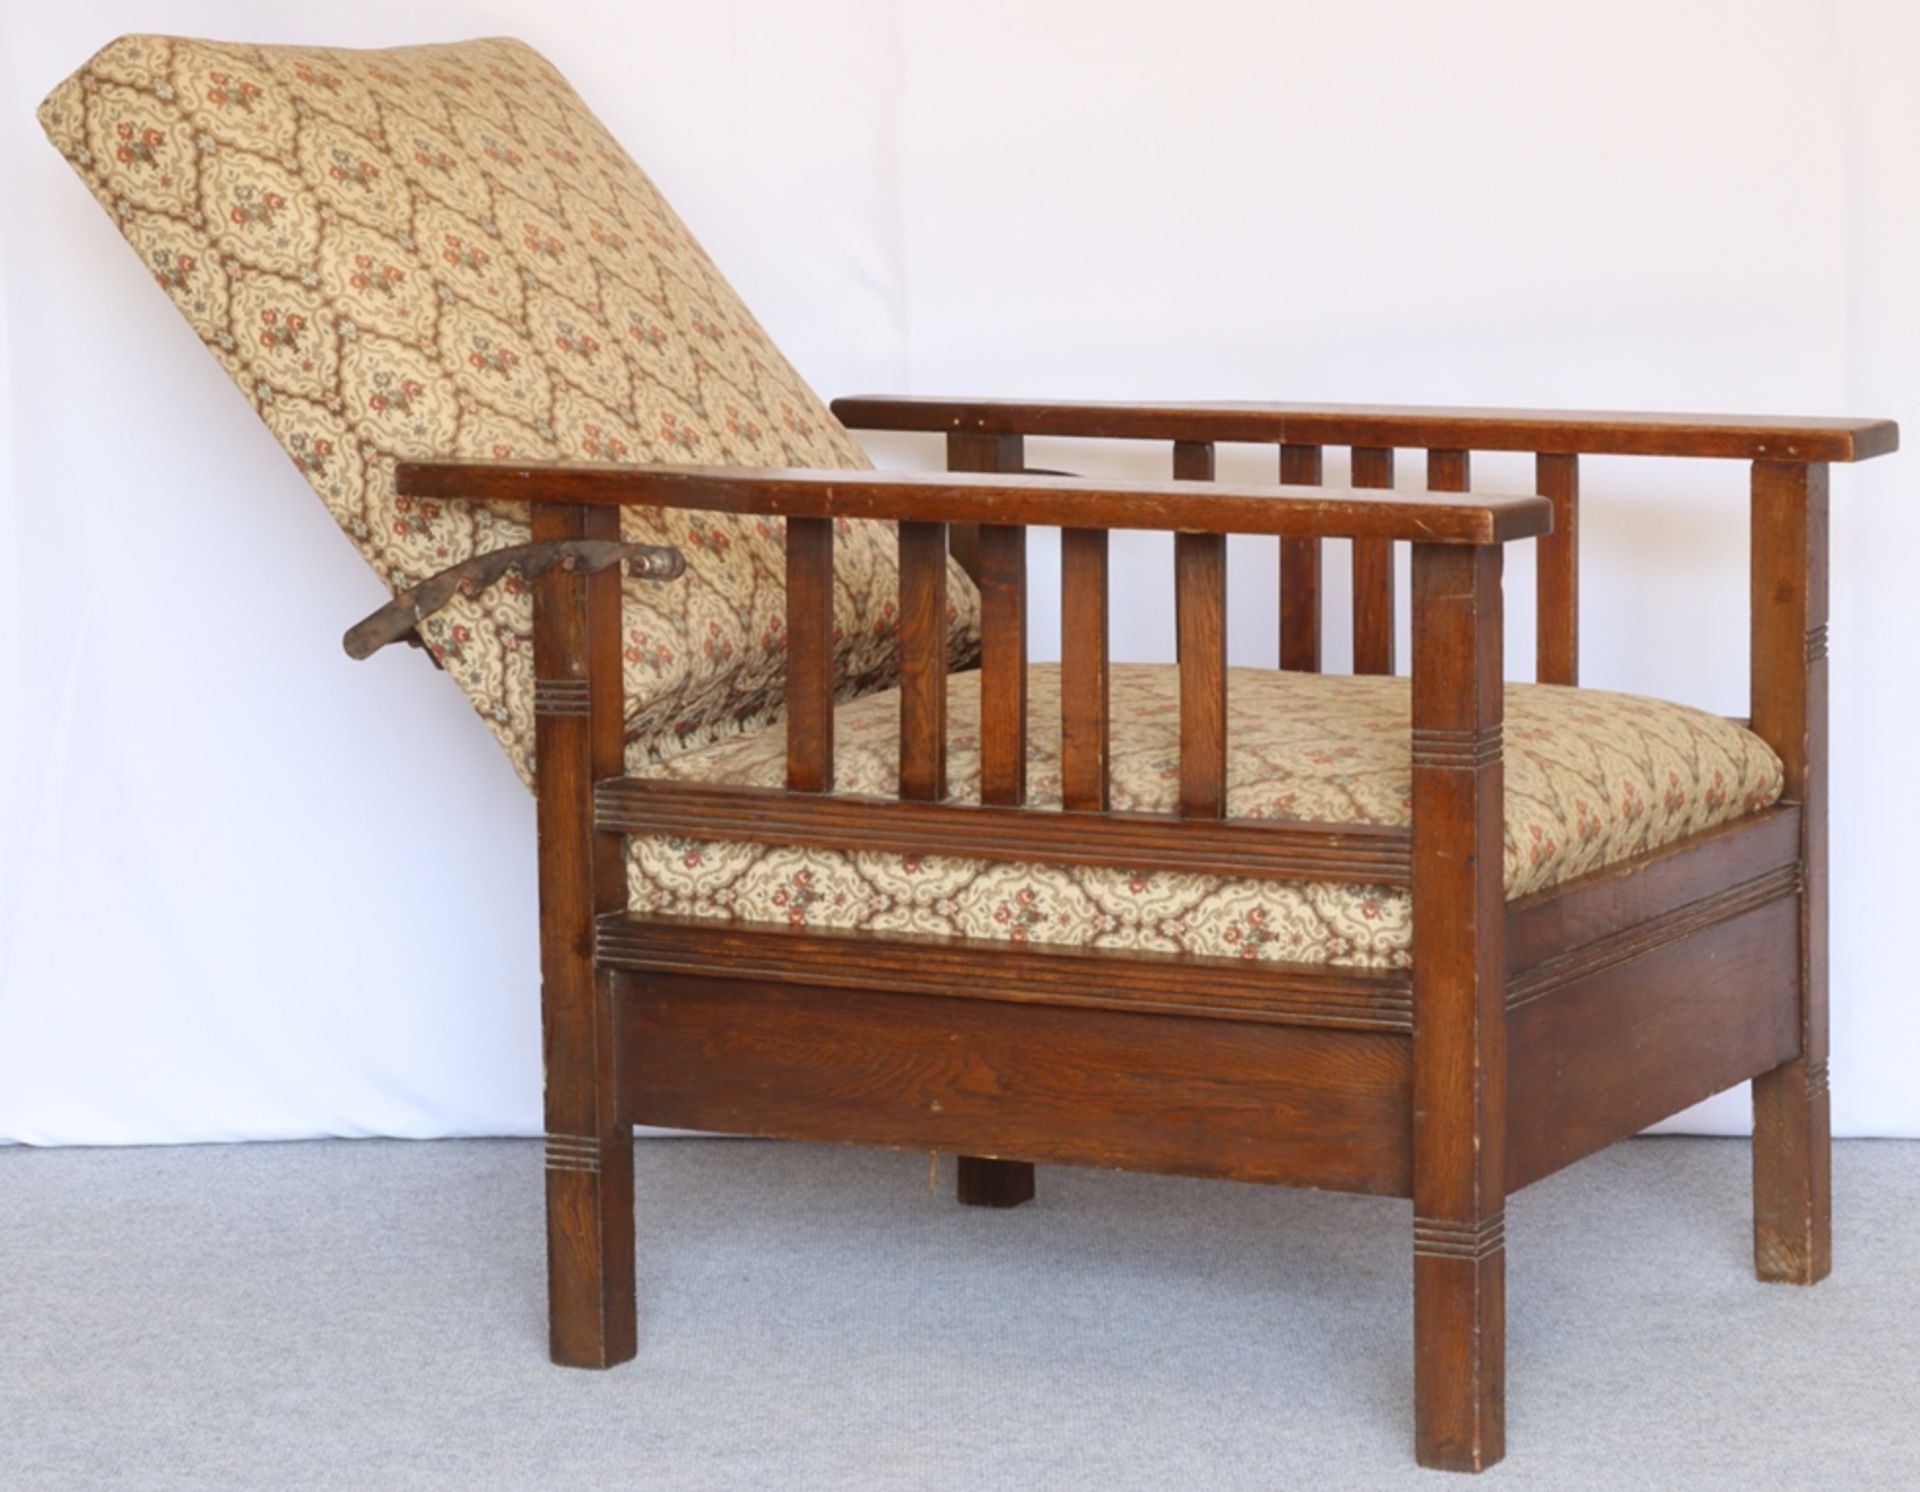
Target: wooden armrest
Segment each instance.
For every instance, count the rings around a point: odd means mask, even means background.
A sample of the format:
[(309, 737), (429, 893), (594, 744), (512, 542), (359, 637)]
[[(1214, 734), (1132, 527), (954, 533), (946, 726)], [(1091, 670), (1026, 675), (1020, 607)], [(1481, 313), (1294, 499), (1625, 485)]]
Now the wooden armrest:
[(1547, 534), (1553, 525), (1551, 504), (1540, 497), (1374, 491), (1348, 492), (1311, 487), (1232, 486), (1198, 482), (1116, 483), (1034, 475), (886, 473), (860, 471), (406, 461), (396, 467), (396, 491), (409, 496), (601, 506), (637, 505), (776, 515), (793, 518), (843, 518), (1312, 537), (1357, 537), (1458, 544), (1495, 544)]
[(1463, 408), (1234, 402), (1111, 403), (858, 396), (834, 400), (833, 413), (854, 429), (1191, 441), (1227, 441), (1445, 450), (1524, 451), (1542, 454), (1628, 454), (1774, 460), (1852, 462), (1890, 453), (1898, 448), (1898, 426), (1886, 420)]

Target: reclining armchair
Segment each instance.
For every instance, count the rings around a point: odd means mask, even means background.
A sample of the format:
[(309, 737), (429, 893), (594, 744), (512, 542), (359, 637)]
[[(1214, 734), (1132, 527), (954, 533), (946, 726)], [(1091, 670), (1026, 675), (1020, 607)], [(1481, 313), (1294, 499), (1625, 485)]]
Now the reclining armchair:
[[(465, 690), (537, 794), (552, 1358), (604, 1368), (636, 1355), (633, 1124), (954, 1153), (961, 1202), (1006, 1208), (1035, 1196), (1034, 1163), (1114, 1167), (1392, 1195), (1411, 1200), (1417, 1457), (1426, 1465), (1477, 1471), (1503, 1455), (1504, 1209), (1507, 1195), (1719, 1090), (1753, 1080), (1754, 1261), (1761, 1279), (1810, 1284), (1829, 1271), (1825, 765), (1828, 466), (1893, 451), (1895, 427), (1878, 421), (1233, 404), (1109, 405), (861, 397), (825, 408), (775, 350), (656, 191), (543, 59), (513, 41), (355, 53), (128, 37), (109, 45), (47, 99), (42, 123), (397, 598), (348, 635), (356, 656), (406, 636)], [(1751, 719), (1577, 687), (1579, 458), (1592, 453), (1743, 461), (1752, 467)], [(1109, 533), (1170, 532), (1178, 664), (1134, 666), (1110, 658)], [(1229, 668), (1225, 640), (1226, 537), (1277, 539), (1279, 668)], [(1026, 436), (1122, 438), (1171, 448), (1168, 482), (1085, 481), (1026, 469)], [(1536, 682), (1507, 684), (1501, 606), (1505, 545), (1538, 541)], [(1028, 530), (1060, 529), (1061, 659), (1028, 662)], [(1325, 541), (1351, 541), (1354, 674), (1321, 672)], [(876, 474), (849, 429), (942, 434), (948, 473)], [(1535, 492), (1471, 493), (1471, 451), (1534, 452)], [(1237, 441), (1276, 451), (1276, 486), (1215, 483), (1215, 447)], [(1395, 672), (1395, 546), (1411, 546), (1411, 659)], [(1395, 452), (1425, 451), (1425, 491), (1396, 487)], [(1351, 449), (1351, 490), (1322, 485), (1325, 449)]]

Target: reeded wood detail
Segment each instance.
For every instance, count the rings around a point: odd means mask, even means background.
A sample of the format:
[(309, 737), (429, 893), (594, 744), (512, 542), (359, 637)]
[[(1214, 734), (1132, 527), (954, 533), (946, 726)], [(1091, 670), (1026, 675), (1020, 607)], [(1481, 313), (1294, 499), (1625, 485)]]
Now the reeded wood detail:
[[(1322, 545), (1319, 539), (1283, 537), (1280, 542), (1280, 668), (1313, 673), (1321, 671), (1322, 607), (1321, 591)], [(1320, 486), (1323, 478), (1323, 454), (1320, 446), (1284, 444), (1279, 451), (1280, 482), (1292, 486)]]
[(545, 1163), (548, 1171), (571, 1171), (597, 1174), (600, 1170), (600, 1146), (597, 1137), (548, 1134), (545, 1143)]
[(1481, 1262), (1504, 1249), (1504, 1209), (1479, 1219), (1468, 1221), (1416, 1216), (1414, 1220), (1414, 1255)]
[(1502, 728), (1498, 724), (1480, 729), (1416, 726), (1411, 729), (1411, 754), (1413, 767), (1446, 770), (1474, 771), (1500, 760), (1503, 742)]
[(1651, 917), (1614, 934), (1595, 939), (1532, 965), (1509, 981), (1506, 999), (1509, 1009), (1515, 1008), (1588, 976), (1633, 961), (1774, 902), (1795, 897), (1801, 888), (1800, 867), (1792, 864)]
[[(1389, 675), (1395, 672), (1395, 594), (1392, 540), (1370, 536), (1355, 536), (1351, 545), (1354, 673), (1369, 675)], [(1351, 478), (1354, 489), (1391, 489), (1394, 484), (1394, 451), (1390, 448), (1356, 447), (1351, 452)]]
[(823, 933), (685, 918), (615, 913), (600, 919), (598, 941), (601, 959), (625, 969), (719, 976), (779, 983), (950, 996), (973, 1000), (1064, 1005), (1405, 1034), (1411, 1030), (1411, 984), (1405, 971), (1370, 971), (1263, 961), (1029, 943), (1011, 960), (1008, 945), (997, 941), (897, 934)]
[(789, 518), (786, 529), (787, 609), (787, 714), (788, 788), (800, 792), (831, 792), (834, 772), (834, 667), (833, 520), (825, 518)]
[(534, 682), (534, 713), (538, 716), (566, 716), (585, 717), (591, 713), (591, 682), (585, 678), (564, 678), (536, 678)]
[(1049, 862), (1128, 870), (1151, 866), (1164, 871), (1270, 880), (1328, 880), (1404, 886), (1411, 877), (1411, 835), (1402, 827), (1238, 818), (1208, 823), (1159, 814), (1021, 809), (959, 802), (925, 803), (856, 794), (796, 795), (776, 790), (617, 776), (596, 785), (596, 823), (601, 830), (630, 834), (837, 848), (855, 841), (876, 852), (937, 855), (1018, 863)]

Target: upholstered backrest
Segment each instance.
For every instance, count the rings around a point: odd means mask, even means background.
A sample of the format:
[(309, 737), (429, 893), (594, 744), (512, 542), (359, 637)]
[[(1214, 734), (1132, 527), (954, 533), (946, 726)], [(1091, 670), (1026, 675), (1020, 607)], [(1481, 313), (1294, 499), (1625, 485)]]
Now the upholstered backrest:
[[(396, 457), (449, 457), (865, 467), (861, 450), (780, 354), (652, 184), (541, 55), (510, 39), (380, 51), (329, 51), (136, 36), (113, 41), (49, 96), (39, 113), (45, 129), (382, 579), (397, 590), (472, 554), (526, 540), (524, 509), (397, 499), (390, 475)], [(628, 537), (681, 546), (689, 574), (677, 584), (627, 583), (625, 617), (629, 730), (638, 754), (662, 757), (770, 722), (781, 713), (785, 576), (779, 525), (712, 514), (627, 515)], [(512, 583), (451, 605), (428, 626), (432, 648), (531, 780), (530, 596)], [(843, 526), (838, 543), (838, 649), (845, 692), (888, 686), (896, 676), (897, 561), (890, 526)], [(956, 655), (977, 635), (974, 589), (954, 572)]]

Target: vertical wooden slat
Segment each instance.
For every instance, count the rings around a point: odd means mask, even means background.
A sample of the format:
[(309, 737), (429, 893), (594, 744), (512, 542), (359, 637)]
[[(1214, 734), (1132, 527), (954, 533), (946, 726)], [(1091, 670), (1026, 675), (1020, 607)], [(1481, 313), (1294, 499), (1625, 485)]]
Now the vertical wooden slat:
[(1180, 690), (1180, 814), (1189, 818), (1223, 818), (1226, 811), (1226, 540), (1224, 535), (1179, 533), (1175, 538), (1176, 597)]
[(1800, 936), (1801, 1053), (1795, 1060), (1755, 1079), (1752, 1086), (1755, 1268), (1761, 1279), (1811, 1285), (1831, 1272), (1831, 1162), (1829, 1089), (1827, 759), (1828, 467), (1763, 461), (1752, 467), (1751, 728), (1779, 754), (1785, 770), (1785, 799), (1802, 804), (1802, 876)]
[[(1352, 544), (1353, 638), (1355, 674), (1392, 674), (1395, 669), (1395, 606), (1392, 541), (1384, 539), (1353, 539)], [(1351, 483), (1357, 489), (1390, 489), (1394, 484), (1394, 451), (1389, 448), (1355, 447), (1352, 451)]]
[(1539, 494), (1548, 498), (1553, 508), (1553, 532), (1536, 540), (1537, 594), (1536, 681), (1570, 686), (1578, 684), (1578, 613), (1579, 471), (1577, 455), (1541, 454), (1536, 457), (1536, 487)]
[(982, 525), (979, 531), (979, 570), (977, 579), (982, 605), (981, 710), (982, 802), (1017, 807), (1025, 802), (1027, 741), (1027, 679), (1028, 671), (1026, 531), (1016, 526)]
[(1061, 532), (1062, 592), (1061, 694), (1062, 698), (1062, 805), (1069, 810), (1104, 811), (1109, 807), (1109, 621), (1108, 598), (1109, 536), (1106, 530), (1065, 528)]
[(1200, 481), (1213, 481), (1215, 476), (1215, 445), (1211, 442), (1177, 441), (1173, 447), (1172, 474), (1175, 480)]
[[(1024, 469), (1024, 438), (1019, 435), (999, 435), (951, 431), (947, 436), (947, 469), (952, 472), (1018, 473)], [(950, 552), (963, 571), (977, 582), (980, 578), (979, 525), (968, 523), (950, 524), (949, 543)]]
[(834, 772), (833, 706), (834, 698), (834, 659), (833, 528), (831, 519), (792, 518), (787, 521), (786, 552), (787, 584), (787, 701), (788, 787), (794, 791), (831, 792)]
[[(1282, 538), (1280, 542), (1280, 668), (1318, 673), (1321, 668), (1321, 540), (1314, 538)], [(1323, 479), (1322, 447), (1284, 443), (1280, 448), (1280, 480), (1283, 485), (1319, 486)]]
[(905, 521), (898, 523), (901, 669), (899, 749), (900, 797), (933, 802), (946, 798), (947, 674), (947, 527), (944, 523)]
[(1413, 559), (1412, 790), (1414, 1256), (1417, 1456), (1424, 1466), (1477, 1471), (1501, 1458), (1504, 1444), (1504, 1210), (1506, 1091), (1503, 842), (1501, 549), (1415, 544)]
[[(550, 1353), (562, 1364), (603, 1367), (632, 1358), (636, 1344), (632, 1134), (622, 1117), (615, 1067), (612, 973), (597, 969), (593, 954), (594, 917), (627, 904), (622, 836), (593, 831), (592, 783), (622, 772), (624, 744), (620, 575), (617, 567), (588, 577), (557, 567), (534, 580), (534, 695), (545, 1106)], [(535, 504), (531, 532), (536, 542), (620, 538), (618, 509)]]
[(1427, 454), (1427, 489), (1436, 492), (1467, 492), (1470, 487), (1470, 453), (1464, 450), (1432, 449)]

